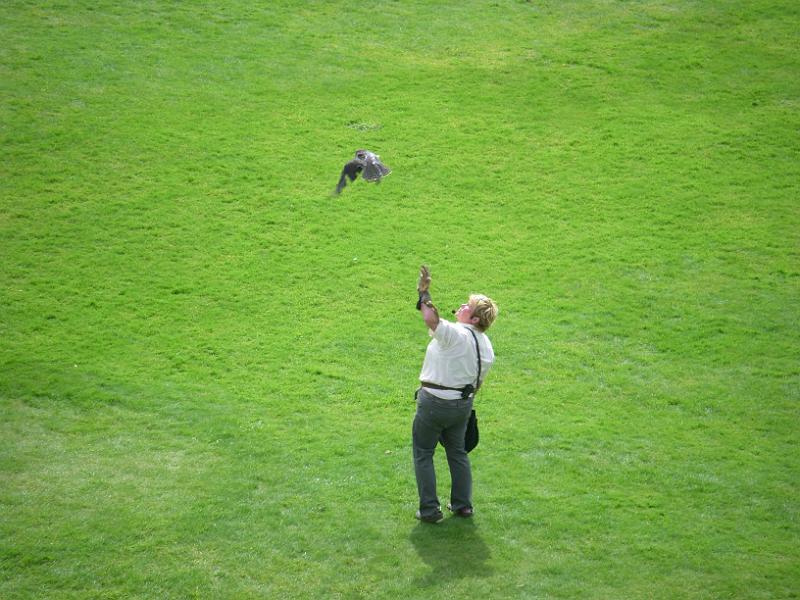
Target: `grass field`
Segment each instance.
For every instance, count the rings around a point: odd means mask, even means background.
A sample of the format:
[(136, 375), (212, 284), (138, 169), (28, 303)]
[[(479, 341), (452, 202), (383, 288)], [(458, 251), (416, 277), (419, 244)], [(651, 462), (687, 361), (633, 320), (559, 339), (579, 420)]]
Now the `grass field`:
[[(566, 599), (797, 598), (800, 593), (800, 207), (800, 4), (787, 1), (557, 1), (193, 2), (101, 0), (92, 3), (7, 0), (0, 5), (0, 575), (1, 598), (562, 598)], [(483, 437), (473, 454), (476, 518), (428, 526), (414, 521), (417, 499), (410, 453), (412, 397), (428, 338), (414, 305), (417, 268), (423, 261), (432, 267), (434, 300), (447, 313), (473, 291), (496, 298), (502, 313), (490, 333), (498, 360), (476, 403)], [(378, 153), (394, 172), (380, 186), (358, 181), (331, 197), (343, 163), (362, 146)], [(437, 455), (441, 496), (447, 498), (446, 463)]]

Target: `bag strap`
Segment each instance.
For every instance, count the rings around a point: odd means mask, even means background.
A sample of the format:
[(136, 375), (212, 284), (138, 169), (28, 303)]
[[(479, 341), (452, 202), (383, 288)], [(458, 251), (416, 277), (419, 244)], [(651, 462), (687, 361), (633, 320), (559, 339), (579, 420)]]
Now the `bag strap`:
[(480, 388), (481, 384), (481, 358), (478, 339), (474, 331), (470, 328), (468, 328), (474, 340), (477, 354), (478, 370), (478, 374), (475, 389), (476, 394)]

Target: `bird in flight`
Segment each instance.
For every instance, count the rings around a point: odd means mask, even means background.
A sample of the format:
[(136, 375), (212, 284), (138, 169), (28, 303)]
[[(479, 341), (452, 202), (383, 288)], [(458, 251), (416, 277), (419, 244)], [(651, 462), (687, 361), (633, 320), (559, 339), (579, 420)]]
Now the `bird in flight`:
[(364, 180), (379, 182), (384, 177), (390, 174), (391, 170), (381, 162), (379, 156), (365, 149), (360, 149), (355, 152), (355, 157), (344, 165), (335, 192), (337, 194), (341, 193), (342, 189), (346, 186), (348, 177), (351, 182), (354, 182), (360, 172)]

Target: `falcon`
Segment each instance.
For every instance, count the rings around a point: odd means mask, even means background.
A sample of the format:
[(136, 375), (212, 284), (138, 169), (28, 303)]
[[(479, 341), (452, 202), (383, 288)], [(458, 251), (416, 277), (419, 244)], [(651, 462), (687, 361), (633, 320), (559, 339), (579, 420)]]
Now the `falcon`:
[(365, 149), (360, 149), (355, 152), (355, 157), (344, 165), (335, 193), (339, 194), (346, 185), (348, 177), (351, 182), (354, 182), (360, 172), (364, 180), (379, 182), (384, 177), (390, 174), (391, 170), (381, 162), (379, 156)]

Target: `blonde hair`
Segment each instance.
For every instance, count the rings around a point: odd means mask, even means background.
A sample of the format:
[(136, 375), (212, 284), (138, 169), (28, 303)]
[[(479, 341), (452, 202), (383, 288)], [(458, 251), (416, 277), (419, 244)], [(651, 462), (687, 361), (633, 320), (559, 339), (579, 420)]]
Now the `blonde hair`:
[(473, 317), (477, 317), (479, 321), (476, 326), (480, 331), (484, 331), (489, 328), (496, 318), (499, 311), (497, 304), (490, 298), (481, 294), (472, 294), (469, 298), (469, 306), (471, 307)]

